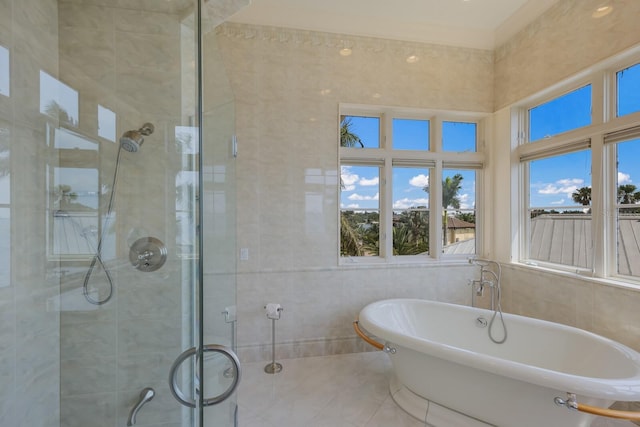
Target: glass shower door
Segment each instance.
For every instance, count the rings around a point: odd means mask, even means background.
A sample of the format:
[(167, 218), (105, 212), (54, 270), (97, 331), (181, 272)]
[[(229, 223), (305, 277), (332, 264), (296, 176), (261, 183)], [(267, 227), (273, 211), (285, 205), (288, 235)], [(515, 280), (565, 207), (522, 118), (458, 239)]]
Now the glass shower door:
[[(191, 313), (193, 322), (191, 342), (185, 342), (187, 349), (174, 362), (170, 375), (174, 397), (187, 407), (195, 410), (192, 414), (194, 426), (237, 426), (237, 406), (234, 391), (240, 379), (240, 365), (236, 355), (236, 215), (235, 160), (236, 156), (235, 127), (235, 107), (232, 89), (217, 45), (215, 29), (222, 21), (221, 7), (225, 6), (224, 13), (230, 13), (231, 9), (220, 2), (202, 2), (200, 28), (195, 21), (186, 20), (187, 25), (193, 21), (195, 32), (184, 32), (187, 38), (193, 35), (196, 43), (200, 31), (200, 53), (190, 62), (201, 65), (195, 68), (195, 103), (199, 108), (193, 119), (201, 126), (186, 130), (185, 141), (194, 141), (189, 145), (193, 157), (183, 157), (184, 168), (183, 193), (188, 194), (185, 200), (193, 206), (184, 206), (185, 240), (197, 242), (193, 247), (193, 272), (196, 285), (193, 289)], [(199, 172), (195, 175), (189, 172), (191, 168)], [(236, 7), (248, 2), (240, 1)]]

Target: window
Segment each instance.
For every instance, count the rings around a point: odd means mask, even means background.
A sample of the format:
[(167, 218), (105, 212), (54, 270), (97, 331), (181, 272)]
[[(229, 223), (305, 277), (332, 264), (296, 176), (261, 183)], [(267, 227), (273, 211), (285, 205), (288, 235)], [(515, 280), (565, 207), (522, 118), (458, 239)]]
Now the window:
[(376, 166), (362, 166), (343, 164), (341, 170), (343, 200), (341, 214), (341, 256), (378, 256), (380, 249), (380, 219), (379, 196), (380, 168)]
[[(102, 226), (98, 213), (101, 184), (98, 167), (100, 148), (100, 142), (64, 128), (50, 128), (52, 154), (57, 159), (57, 163), (48, 166), (48, 181), (50, 186), (49, 203), (52, 214), (48, 219), (48, 255), (53, 259), (70, 261), (83, 260), (95, 253)], [(112, 242), (102, 246), (104, 258), (115, 254), (115, 246)]]
[[(523, 239), (519, 247), (519, 258), (523, 262), (605, 278), (636, 282), (640, 281), (640, 171), (637, 160), (640, 155), (640, 102), (636, 99), (640, 87), (640, 66), (636, 58), (635, 65), (620, 66), (616, 71), (598, 71), (593, 73), (588, 84), (570, 88), (562, 95), (523, 106), (520, 110), (521, 135), (528, 135), (518, 147), (521, 171), (524, 208), (520, 228)], [(599, 116), (591, 110), (605, 112)], [(608, 86), (610, 80), (617, 84)]]
[(477, 170), (445, 169), (443, 173), (442, 187), (443, 225), (443, 249), (446, 254), (473, 254), (477, 253), (476, 242), (476, 204), (475, 199), (477, 176)]
[(393, 119), (393, 148), (396, 150), (420, 150), (429, 151), (430, 123), (428, 120), (396, 119)]
[(77, 91), (41, 70), (40, 73), (40, 112), (66, 125), (74, 126), (78, 126), (79, 108), (79, 96)]
[(1, 45), (0, 46), (0, 94), (9, 97), (10, 95), (10, 53), (8, 49)]
[(429, 255), (429, 202), (428, 193), (424, 190), (428, 189), (430, 170), (426, 167), (394, 167), (392, 176), (393, 184), (393, 226), (392, 230), (393, 236), (393, 255)]
[(98, 105), (98, 136), (114, 142), (116, 141), (116, 114), (111, 110), (102, 106), (103, 105)]
[(622, 116), (640, 111), (640, 97), (638, 97), (638, 93), (640, 93), (640, 64), (636, 64), (632, 66), (619, 71), (616, 74), (617, 90), (617, 116)]
[[(342, 106), (340, 141), (340, 255), (343, 262), (418, 260), (439, 259), (476, 253), (477, 184), (483, 165), (483, 155), (478, 149), (480, 116), (466, 117), (462, 120), (446, 120), (447, 112), (384, 109)], [(439, 142), (434, 139), (434, 135), (442, 135)], [(434, 187), (433, 182), (443, 183)]]
[(591, 269), (593, 264), (593, 247), (591, 237), (591, 185), (590, 181), (591, 167), (591, 154), (587, 149), (567, 154), (548, 157), (531, 161), (529, 165), (528, 247), (529, 259), (540, 262), (553, 263), (578, 268)]
[(464, 152), (464, 151), (473, 152), (477, 151), (476, 143), (477, 141), (477, 127), (476, 123), (469, 123), (445, 121), (442, 128), (443, 138), (443, 150), (447, 151)]
[(554, 99), (534, 107), (529, 110), (529, 141), (535, 141), (554, 136), (564, 132), (580, 128), (591, 124), (591, 85), (587, 85)]
[(640, 155), (640, 130), (632, 130), (634, 135), (630, 140), (628, 134), (619, 139), (620, 133), (612, 133), (605, 136), (605, 142), (613, 143), (617, 167), (615, 171), (616, 192), (611, 194), (615, 205), (615, 234), (616, 242), (615, 249), (616, 255), (614, 271), (619, 275), (640, 278), (640, 178), (640, 167), (637, 160)]

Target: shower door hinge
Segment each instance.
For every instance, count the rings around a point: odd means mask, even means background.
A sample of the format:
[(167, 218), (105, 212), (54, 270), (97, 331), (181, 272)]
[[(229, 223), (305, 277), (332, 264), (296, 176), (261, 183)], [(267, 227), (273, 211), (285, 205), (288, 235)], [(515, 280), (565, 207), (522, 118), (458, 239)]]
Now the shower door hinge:
[(232, 156), (237, 159), (238, 151), (237, 136), (235, 135), (233, 135), (231, 140), (232, 150)]

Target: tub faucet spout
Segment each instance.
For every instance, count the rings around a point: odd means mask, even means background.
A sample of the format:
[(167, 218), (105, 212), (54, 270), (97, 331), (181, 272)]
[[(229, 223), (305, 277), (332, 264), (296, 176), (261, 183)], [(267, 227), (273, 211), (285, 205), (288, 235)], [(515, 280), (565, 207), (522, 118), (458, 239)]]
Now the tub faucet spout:
[(142, 390), (139, 396), (139, 398), (135, 406), (131, 409), (128, 420), (127, 426), (132, 426), (136, 424), (136, 417), (138, 412), (144, 404), (152, 400), (155, 395), (155, 392), (153, 388), (147, 387)]

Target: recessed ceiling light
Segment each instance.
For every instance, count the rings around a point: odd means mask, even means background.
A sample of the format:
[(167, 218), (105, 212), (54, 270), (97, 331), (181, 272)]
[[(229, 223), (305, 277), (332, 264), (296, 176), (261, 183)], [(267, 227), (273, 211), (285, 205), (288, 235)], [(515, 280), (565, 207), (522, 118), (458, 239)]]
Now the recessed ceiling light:
[(608, 5), (603, 5), (599, 7), (592, 13), (592, 18), (599, 18), (607, 15), (612, 12), (613, 8), (612, 6)]
[(419, 57), (416, 55), (411, 55), (406, 58), (406, 62), (412, 64), (410, 63), (415, 63), (419, 61)]
[(352, 49), (345, 47), (346, 48), (342, 48), (339, 52), (341, 56), (350, 56), (352, 53)]
[(322, 89), (320, 92), (321, 95), (324, 96), (325, 96), (331, 93), (331, 89)]

